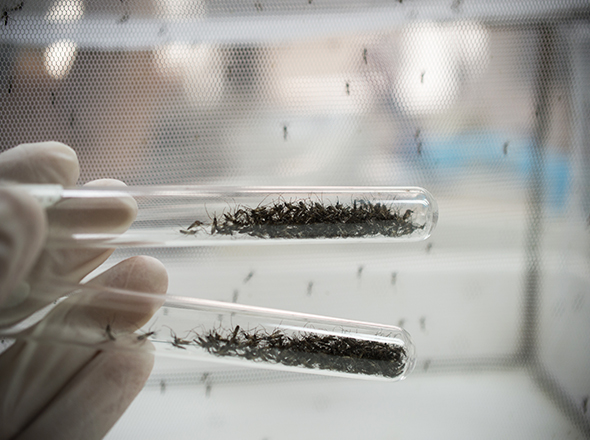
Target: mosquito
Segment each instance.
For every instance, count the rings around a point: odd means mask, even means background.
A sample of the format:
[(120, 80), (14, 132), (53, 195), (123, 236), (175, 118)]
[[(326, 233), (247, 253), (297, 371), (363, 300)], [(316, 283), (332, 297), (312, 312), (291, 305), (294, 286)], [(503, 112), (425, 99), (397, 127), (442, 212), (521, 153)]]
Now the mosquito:
[(183, 345), (188, 345), (192, 342), (189, 340), (187, 340), (179, 338), (173, 330), (168, 327), (170, 329), (171, 335), (173, 339), (172, 343), (171, 343), (174, 347), (182, 349), (186, 349)]
[(245, 278), (244, 279), (243, 281), (244, 285), (246, 283), (254, 276), (255, 273), (252, 269), (252, 272), (251, 270)]
[(198, 232), (197, 228), (201, 227), (205, 224), (199, 220), (195, 220), (189, 227), (185, 229), (180, 229), (180, 233), (187, 235), (194, 235)]
[(12, 8), (4, 7), (0, 16), (0, 21), (4, 21), (4, 26), (7, 26), (8, 24), (9, 19), (12, 19), (8, 13), (13, 12), (21, 10), (24, 4), (24, 2), (22, 1)]

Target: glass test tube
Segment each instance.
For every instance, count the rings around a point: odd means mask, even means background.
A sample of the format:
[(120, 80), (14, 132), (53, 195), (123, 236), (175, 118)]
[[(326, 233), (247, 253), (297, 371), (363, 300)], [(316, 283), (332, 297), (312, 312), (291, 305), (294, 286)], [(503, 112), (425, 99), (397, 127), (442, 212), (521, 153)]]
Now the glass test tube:
[[(150, 340), (156, 355), (189, 358), (252, 367), (346, 377), (382, 380), (399, 380), (405, 378), (413, 369), (415, 362), (415, 350), (409, 334), (399, 327), (221, 302), (181, 297), (151, 295), (96, 286), (81, 285), (64, 302), (83, 294), (85, 307), (91, 306), (95, 316), (101, 316), (104, 322), (93, 321), (91, 329), (72, 328), (68, 331), (60, 320), (53, 327), (47, 324), (38, 331), (32, 326), (23, 330), (22, 325), (0, 331), (0, 335), (7, 338), (23, 339), (80, 345), (98, 349), (142, 350)], [(124, 313), (136, 311), (141, 302), (162, 305), (141, 329), (121, 330), (120, 325), (125, 325)], [(117, 309), (104, 314), (100, 309), (111, 309), (117, 303)], [(51, 312), (44, 321), (52, 323)], [(58, 303), (53, 311), (66, 305)], [(82, 327), (92, 320), (83, 320)]]
[(89, 217), (94, 209), (97, 218), (105, 217), (104, 210), (109, 207), (116, 214), (117, 207), (109, 206), (115, 201), (134, 200), (138, 208), (137, 219), (126, 232), (101, 229), (99, 224), (94, 228), (78, 228), (66, 236), (62, 233), (49, 234), (49, 244), (55, 246), (192, 246), (289, 241), (343, 240), (414, 241), (426, 239), (435, 227), (438, 219), (438, 208), (432, 196), (423, 188), (411, 187), (246, 187), (184, 186), (106, 187), (58, 188), (49, 193), (41, 187), (37, 191), (33, 185), (30, 192), (47, 201), (49, 215), (74, 218), (79, 210)]

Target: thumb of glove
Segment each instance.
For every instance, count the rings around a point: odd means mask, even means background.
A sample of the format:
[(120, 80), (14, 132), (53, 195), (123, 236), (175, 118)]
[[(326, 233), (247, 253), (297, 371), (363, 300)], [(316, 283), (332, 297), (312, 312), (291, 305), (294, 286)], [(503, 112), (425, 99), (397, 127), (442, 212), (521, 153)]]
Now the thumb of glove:
[(15, 188), (0, 187), (0, 313), (7, 313), (10, 307), (19, 303), (26, 298), (28, 291), (25, 284), (21, 283), (36, 261), (44, 244), (47, 230), (45, 214), (40, 205), (29, 195)]

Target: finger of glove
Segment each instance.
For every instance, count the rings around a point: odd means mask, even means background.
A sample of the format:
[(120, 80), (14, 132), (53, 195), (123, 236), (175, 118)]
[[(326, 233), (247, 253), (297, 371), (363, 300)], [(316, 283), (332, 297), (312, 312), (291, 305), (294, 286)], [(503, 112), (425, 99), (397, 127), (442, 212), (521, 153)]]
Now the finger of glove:
[[(142, 289), (153, 296), (127, 296), (106, 292), (74, 295), (60, 304), (32, 330), (28, 341), (19, 340), (0, 357), (0, 371), (7, 373), (0, 376), (1, 419), (9, 422), (0, 426), (0, 438), (11, 437), (19, 433), (21, 438), (101, 438), (116, 421), (136, 395), (149, 375), (153, 361), (148, 340), (140, 341), (131, 333), (148, 320), (162, 303), (168, 280), (166, 270), (160, 262), (150, 257), (132, 257), (111, 268), (92, 282), (108, 283), (112, 288)], [(111, 322), (116, 328), (116, 340), (112, 341), (104, 330)], [(72, 340), (85, 346), (58, 342)], [(36, 342), (36, 337), (56, 342)]]
[[(54, 285), (55, 281), (64, 281), (68, 283), (77, 283), (108, 259), (115, 249), (109, 248), (105, 249), (45, 248), (27, 278), (27, 283), (32, 287), (28, 298), (19, 305), (13, 308), (10, 316), (0, 316), (0, 325), (9, 325), (21, 320), (63, 295), (63, 290)], [(87, 228), (96, 232), (107, 232), (120, 233), (129, 227), (137, 215), (137, 205), (133, 197), (120, 197), (116, 198), (95, 199), (91, 203), (84, 200), (71, 200), (68, 209), (57, 215), (52, 215), (48, 212), (50, 235), (57, 230), (65, 231), (75, 229), (73, 225), (79, 223), (82, 229)], [(123, 182), (111, 179), (90, 182), (86, 185), (115, 186), (126, 186)]]
[[(79, 167), (76, 153), (69, 146), (56, 142), (45, 142), (32, 144), (23, 144), (0, 154), (0, 179), (6, 179), (24, 183), (39, 183), (60, 184), (66, 186), (74, 185), (79, 177)], [(136, 217), (137, 205), (131, 197), (125, 198), (100, 199), (89, 202), (84, 200), (74, 200), (64, 201), (60, 207), (47, 212), (49, 232), (59, 234), (65, 231), (69, 234), (81, 231), (92, 232), (105, 232), (120, 233), (127, 229)], [(44, 276), (56, 273), (72, 273), (72, 279), (81, 279), (105, 260), (113, 251), (61, 251), (45, 253), (36, 272)], [(89, 183), (88, 185), (125, 185), (121, 182), (109, 179)], [(104, 258), (98, 258), (102, 253)]]
[[(79, 177), (79, 168), (76, 154), (69, 146), (56, 142), (45, 142), (34, 144), (23, 144), (0, 154), (0, 180), (9, 180), (22, 183), (58, 183), (64, 185), (73, 185)], [(11, 272), (6, 275), (10, 280), (12, 286), (20, 281), (24, 275), (28, 272), (39, 253), (39, 248), (33, 254), (32, 249), (25, 247), (25, 252), (28, 256), (26, 262), (16, 258), (10, 260), (15, 267), (11, 267)], [(28, 223), (39, 218), (39, 211), (33, 213), (33, 210), (22, 217), (21, 227), (25, 227), (29, 234), (28, 241), (34, 241), (38, 239), (37, 234), (46, 230), (46, 223), (43, 219), (43, 227), (32, 226)], [(0, 325), (8, 325), (18, 319), (20, 306), (11, 308), (10, 313), (0, 313)], [(18, 290), (21, 295), (30, 294), (26, 284), (20, 284), (24, 287)], [(13, 291), (14, 287), (6, 286), (1, 291), (5, 298), (8, 291)], [(7, 225), (3, 229), (13, 229), (12, 225)], [(22, 237), (21, 233), (11, 237), (15, 238)], [(33, 205), (29, 197), (29, 206)], [(23, 298), (17, 298), (20, 303)], [(10, 305), (5, 302), (4, 306)]]
[[(48, 217), (50, 233), (54, 232), (58, 229), (66, 230), (77, 230), (95, 233), (122, 233), (131, 225), (137, 214), (137, 204), (132, 197), (114, 197), (110, 198), (85, 200), (68, 200), (64, 211), (48, 211)], [(56, 276), (74, 282), (78, 282), (107, 259), (115, 249), (73, 249), (46, 249), (40, 259), (32, 274), (34, 280), (39, 281)], [(110, 186), (119, 187), (126, 186), (123, 182), (112, 179), (104, 179), (97, 181), (89, 182), (84, 186)]]
[(74, 439), (102, 439), (117, 421), (142, 389), (152, 370), (154, 361), (153, 354), (143, 351), (127, 353), (126, 352), (99, 352), (61, 391), (51, 403), (16, 439), (21, 440), (29, 439), (34, 440), (42, 438), (47, 440)]
[[(53, 237), (69, 237), (73, 234), (85, 233), (90, 234), (116, 234), (124, 232), (136, 218), (138, 208), (136, 201), (130, 196), (128, 197), (86, 198), (63, 200), (47, 210), (47, 214), (49, 225), (49, 234)], [(126, 186), (123, 182), (113, 179), (102, 179), (87, 183), (83, 186), (110, 186), (117, 187)]]
[(15, 189), (0, 188), (0, 307), (4, 306), (4, 310), (0, 309), (0, 314), (11, 313), (6, 308), (11, 306), (14, 298), (10, 298), (19, 284), (31, 269), (40, 253), (45, 240), (46, 228), (46, 222), (44, 212), (38, 203), (29, 195)]
[(76, 154), (70, 147), (58, 142), (42, 142), (44, 143), (23, 144), (4, 152), (0, 155), (0, 179), (10, 180), (21, 183), (45, 183), (60, 184), (64, 186), (70, 186), (75, 184), (79, 177), (79, 166)]
[[(76, 154), (69, 146), (56, 142), (46, 142), (34, 144), (23, 144), (0, 154), (0, 180), (10, 180), (22, 183), (59, 183), (65, 185), (70, 185), (75, 183), (79, 175), (79, 168)], [(4, 267), (0, 276), (4, 275), (4, 280), (10, 284), (0, 287), (0, 300), (5, 299), (9, 292), (13, 292), (16, 285), (21, 281), (23, 276), (29, 271), (39, 252), (39, 233), (45, 233), (45, 219), (40, 227), (39, 208), (34, 208), (32, 200), (25, 195), (20, 195), (21, 200), (27, 200), (28, 211), (24, 212), (21, 205), (20, 225), (14, 226), (6, 216), (10, 212), (5, 204), (3, 220), (0, 229), (9, 234), (3, 236), (3, 252), (10, 252), (9, 265)], [(20, 248), (26, 257), (13, 257), (11, 244), (21, 243), (25, 246)], [(23, 233), (18, 231), (24, 227), (28, 232), (27, 240), (22, 241)], [(22, 288), (21, 292), (28, 293), (28, 289)], [(4, 313), (0, 316), (6, 318), (8, 314)], [(11, 315), (17, 312), (13, 309)], [(4, 326), (7, 322), (0, 322)], [(11, 203), (5, 199), (5, 203)], [(12, 234), (13, 229), (16, 233)]]

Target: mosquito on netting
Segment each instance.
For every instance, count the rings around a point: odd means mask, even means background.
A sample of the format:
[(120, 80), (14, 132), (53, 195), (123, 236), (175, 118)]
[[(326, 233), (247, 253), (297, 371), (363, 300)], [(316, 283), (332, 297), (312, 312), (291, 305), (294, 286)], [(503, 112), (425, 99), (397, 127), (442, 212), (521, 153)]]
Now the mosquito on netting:
[(7, 26), (9, 21), (13, 19), (9, 14), (9, 13), (18, 11), (22, 9), (24, 5), (24, 4), (23, 0), (12, 8), (5, 7), (2, 9), (2, 13), (0, 15), (0, 22), (4, 20), (4, 26)]

